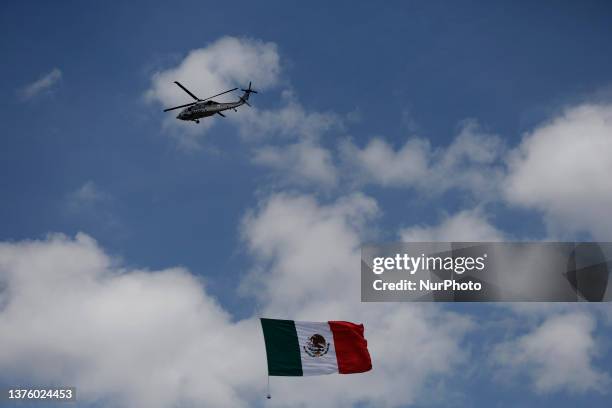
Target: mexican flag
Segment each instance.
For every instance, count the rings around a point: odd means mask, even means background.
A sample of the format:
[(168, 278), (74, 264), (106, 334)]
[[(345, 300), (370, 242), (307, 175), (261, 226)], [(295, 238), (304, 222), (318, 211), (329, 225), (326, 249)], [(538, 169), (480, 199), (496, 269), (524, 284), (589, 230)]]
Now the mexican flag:
[(338, 373), (342, 374), (359, 373), (369, 371), (372, 367), (362, 324), (356, 324), (344, 321), (310, 322), (261, 318), (261, 322), (263, 330), (268, 364), (268, 371), (270, 376), (302, 376)]

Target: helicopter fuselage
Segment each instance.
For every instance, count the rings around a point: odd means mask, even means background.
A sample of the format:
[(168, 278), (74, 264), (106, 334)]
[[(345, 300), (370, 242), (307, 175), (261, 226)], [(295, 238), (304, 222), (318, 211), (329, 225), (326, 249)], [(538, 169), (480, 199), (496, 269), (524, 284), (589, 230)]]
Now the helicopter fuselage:
[(199, 119), (212, 116), (216, 114), (225, 117), (222, 112), (226, 110), (233, 109), (236, 111), (238, 107), (244, 104), (251, 106), (248, 102), (250, 95), (258, 92), (251, 88), (251, 81), (247, 89), (241, 89), (244, 93), (240, 96), (238, 101), (223, 103), (217, 102), (211, 99), (239, 89), (236, 87), (204, 99), (199, 98), (177, 81), (173, 82), (193, 98), (195, 102), (185, 104), (165, 109), (164, 112), (172, 111), (173, 110), (183, 108), (177, 116), (177, 119), (185, 121), (192, 121), (199, 124)]
[(213, 101), (205, 101), (207, 102), (197, 103), (182, 110), (177, 117), (177, 119), (188, 121), (195, 121), (201, 118), (208, 117), (230, 109), (234, 109), (245, 103), (241, 101), (225, 103), (221, 103)]

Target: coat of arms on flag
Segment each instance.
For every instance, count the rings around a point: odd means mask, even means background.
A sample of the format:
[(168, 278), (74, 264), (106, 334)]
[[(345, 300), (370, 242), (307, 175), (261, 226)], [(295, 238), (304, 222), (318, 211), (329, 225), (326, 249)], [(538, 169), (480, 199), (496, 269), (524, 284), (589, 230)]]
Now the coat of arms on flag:
[(363, 325), (344, 321), (310, 322), (261, 318), (261, 322), (264, 335), (268, 366), (268, 372), (270, 376), (304, 376), (336, 373), (345, 374), (366, 372), (372, 369), (371, 359), (367, 347)]

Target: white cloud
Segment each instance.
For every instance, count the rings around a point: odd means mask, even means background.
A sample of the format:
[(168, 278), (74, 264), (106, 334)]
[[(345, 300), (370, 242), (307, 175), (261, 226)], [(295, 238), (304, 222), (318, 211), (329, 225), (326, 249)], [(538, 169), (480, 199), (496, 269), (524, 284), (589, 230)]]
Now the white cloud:
[[(320, 141), (322, 135), (333, 130), (343, 130), (343, 119), (335, 113), (308, 111), (288, 88), (283, 91), (281, 105), (274, 109), (245, 108), (238, 114), (230, 114), (226, 120), (236, 127), (244, 139), (254, 143), (253, 162), (271, 168), (286, 183), (301, 185), (314, 183), (329, 188), (347, 180), (396, 188), (411, 188), (427, 195), (439, 194), (449, 190), (467, 191), (484, 201), (502, 199), (514, 204), (539, 210), (544, 214), (551, 237), (563, 238), (578, 232), (588, 232), (596, 239), (609, 239), (612, 226), (609, 210), (612, 206), (612, 188), (606, 177), (612, 173), (612, 161), (611, 112), (610, 105), (584, 105), (569, 109), (561, 116), (527, 134), (518, 148), (508, 154), (500, 137), (482, 131), (474, 121), (465, 121), (458, 134), (448, 146), (433, 147), (427, 139), (412, 138), (397, 149), (381, 138), (372, 138), (363, 148), (347, 140), (337, 150), (324, 148)], [(154, 74), (146, 97), (167, 106), (185, 102), (186, 95), (171, 82), (177, 79), (193, 84), (192, 90), (220, 90), (252, 80), (259, 89), (268, 89), (281, 83), (281, 60), (276, 44), (252, 39), (225, 37), (191, 53), (175, 67)], [(197, 125), (182, 123), (171, 115), (166, 118), (165, 127), (178, 137), (182, 146), (197, 147), (201, 136), (218, 119), (208, 119)]]
[(274, 378), (273, 392), (281, 395), (281, 406), (327, 407), (346, 406), (360, 402), (373, 406), (398, 406), (413, 403), (431, 384), (438, 384), (466, 360), (468, 352), (460, 346), (471, 325), (468, 318), (447, 311), (435, 305), (422, 305), (392, 303), (366, 304), (360, 302), (360, 242), (367, 237), (368, 223), (379, 213), (375, 200), (360, 194), (352, 195), (328, 204), (320, 204), (312, 196), (277, 194), (264, 201), (258, 210), (250, 214), (245, 220), (243, 230), (244, 238), (257, 261), (256, 268), (243, 284), (243, 290), (259, 299), (264, 314), (271, 317), (317, 320), (342, 319), (363, 322), (373, 360), (373, 372), (358, 375), (305, 378), (297, 382), (291, 379)]
[(429, 143), (423, 139), (411, 139), (396, 152), (388, 143), (379, 138), (372, 138), (363, 150), (349, 142), (342, 146), (343, 155), (345, 160), (356, 167), (363, 177), (371, 182), (376, 182), (386, 186), (392, 186), (416, 184), (425, 178), (428, 165), (428, 157), (430, 149)]
[(109, 201), (112, 198), (109, 194), (101, 190), (93, 181), (89, 180), (76, 190), (68, 194), (67, 198), (69, 208), (77, 210), (85, 207), (89, 208), (98, 204)]
[[(524, 136), (519, 146), (508, 152), (498, 136), (483, 133), (474, 122), (466, 122), (457, 137), (446, 148), (433, 148), (426, 139), (412, 138), (397, 150), (380, 138), (373, 138), (363, 149), (347, 141), (340, 149), (345, 174), (352, 174), (362, 183), (372, 183), (390, 187), (414, 188), (424, 193), (438, 193), (453, 189), (469, 191), (483, 201), (498, 199), (516, 205), (540, 211), (544, 216), (550, 238), (563, 239), (585, 232), (599, 240), (610, 240), (612, 228), (612, 183), (608, 182), (612, 167), (612, 105), (583, 104), (566, 110), (563, 114), (539, 126)], [(418, 234), (419, 228), (413, 229)]]
[(482, 133), (475, 122), (468, 121), (463, 124), (459, 133), (450, 145), (445, 148), (433, 149), (428, 140), (417, 138), (409, 139), (402, 147), (396, 150), (381, 138), (373, 138), (363, 149), (347, 141), (341, 148), (343, 160), (356, 175), (358, 180), (364, 183), (373, 183), (391, 187), (412, 187), (430, 193), (438, 193), (453, 188), (481, 193), (494, 191), (503, 174), (499, 161), (505, 147), (499, 136)]
[(551, 234), (559, 236), (587, 231), (596, 239), (604, 240), (612, 238), (612, 184), (609, 179), (612, 174), (612, 105), (592, 105), (586, 104), (566, 110), (562, 115), (539, 127), (525, 136), (521, 144), (509, 155), (509, 173), (505, 183), (505, 196), (511, 203), (540, 210), (545, 216)]
[[(204, 284), (182, 267), (155, 271), (126, 268), (106, 254), (90, 237), (79, 233), (74, 240), (59, 234), (43, 240), (0, 244), (0, 382), (27, 377), (32, 384), (75, 384), (82, 404), (97, 402), (121, 407), (204, 406), (248, 406), (262, 397), (265, 380), (265, 354), (260, 328), (256, 319), (236, 321), (206, 292)], [(391, 304), (361, 305), (358, 292), (359, 238), (369, 220), (378, 213), (374, 200), (357, 194), (324, 206), (307, 196), (274, 195), (244, 221), (244, 234), (259, 267), (267, 266), (257, 286), (264, 291), (257, 297), (266, 316), (316, 320), (343, 319), (365, 322), (375, 369), (368, 374), (311, 378), (273, 378), (273, 406), (331, 407), (363, 402), (373, 406), (397, 406), (413, 402), (431, 384), (438, 384), (467, 358), (459, 344), (471, 326), (468, 319), (437, 307)]]
[(439, 225), (427, 226), (413, 226), (402, 229), (399, 234), (402, 241), (407, 242), (433, 242), (456, 241), (475, 242), (500, 241), (504, 241), (504, 233), (491, 224), (485, 216), (479, 209), (474, 210), (464, 210), (443, 219)]
[(330, 206), (320, 206), (313, 197), (305, 195), (296, 196), (281, 194), (276, 194), (263, 203), (259, 212), (250, 214), (244, 221), (243, 234), (252, 253), (259, 257), (261, 261), (275, 261), (275, 268), (265, 268), (259, 277), (266, 286), (255, 293), (273, 309), (289, 314), (300, 311), (305, 301), (317, 301), (325, 305), (325, 300), (336, 297), (338, 287), (351, 285), (352, 290), (359, 286), (358, 279), (346, 279), (347, 270), (358, 271), (351, 266), (359, 265), (359, 259), (353, 258), (360, 248), (359, 233), (366, 222), (377, 214), (378, 208), (375, 200), (360, 194), (350, 196)]
[(20, 98), (25, 101), (30, 99), (38, 95), (42, 92), (51, 88), (55, 85), (61, 80), (62, 76), (62, 72), (57, 68), (55, 68), (48, 73), (44, 75), (39, 79), (30, 84), (29, 84), (19, 91)]
[[(262, 397), (265, 371), (265, 355), (260, 329), (255, 319), (236, 321), (206, 293), (203, 283), (181, 267), (152, 271), (124, 267), (104, 253), (90, 237), (80, 234), (74, 239), (59, 235), (43, 240), (0, 244), (0, 381), (24, 377), (41, 384), (57, 383), (77, 385), (82, 403), (101, 401), (117, 406), (157, 407), (173, 405), (246, 406)], [(468, 362), (469, 352), (462, 343), (472, 327), (469, 318), (448, 311), (437, 305), (396, 304), (361, 304), (359, 297), (359, 248), (379, 211), (375, 200), (357, 193), (325, 205), (306, 195), (275, 194), (246, 217), (241, 231), (256, 264), (252, 274), (243, 281), (242, 291), (256, 298), (265, 316), (310, 320), (344, 319), (364, 322), (374, 365), (372, 373), (308, 378), (273, 378), (271, 406), (335, 407), (357, 403), (393, 407), (414, 403), (432, 387), (437, 387)], [(550, 319), (533, 332), (498, 346), (497, 368), (530, 374), (538, 391), (549, 392), (567, 389), (578, 392), (603, 388), (610, 378), (592, 365), (598, 351), (593, 336), (594, 322), (586, 313), (561, 319)], [(476, 211), (455, 217), (471, 227), (485, 222)], [(433, 236), (452, 240), (454, 228), (439, 227)], [(496, 230), (484, 228), (485, 236)]]
[(547, 393), (558, 391), (580, 392), (593, 391), (605, 392), (607, 387), (611, 382), (610, 376), (596, 367), (593, 360), (598, 351), (594, 335), (596, 321), (592, 315), (577, 312), (550, 316), (539, 326), (530, 332), (516, 339), (499, 344), (494, 351), (493, 358), (494, 364), (501, 365), (503, 374), (526, 374), (530, 379), (536, 392)]
[(298, 185), (314, 184), (326, 187), (332, 187), (336, 185), (338, 177), (336, 167), (334, 166), (330, 152), (320, 146), (308, 141), (305, 141), (285, 146), (265, 146), (261, 148), (255, 149), (253, 161), (255, 163), (273, 169), (282, 175), (283, 180)]
[(228, 118), (238, 126), (240, 134), (246, 139), (252, 141), (257, 141), (275, 136), (285, 139), (297, 139), (315, 142), (325, 133), (334, 129), (343, 129), (343, 120), (333, 112), (309, 112), (300, 103), (292, 91), (284, 90), (281, 94), (281, 106), (276, 109), (260, 109), (255, 106), (251, 109), (245, 109), (238, 115), (234, 115)]
[[(255, 89), (264, 90), (274, 86), (278, 83), (281, 69), (279, 56), (276, 44), (248, 38), (223, 37), (203, 48), (193, 50), (175, 67), (154, 73), (151, 79), (151, 86), (145, 93), (146, 100), (159, 102), (164, 108), (185, 104), (194, 100), (173, 83), (177, 80), (198, 97), (205, 98), (234, 87), (246, 87), (251, 80)], [(164, 128), (175, 136), (184, 147), (191, 148), (199, 146), (198, 137), (206, 132), (218, 118), (207, 118), (199, 124), (189, 123), (177, 120), (175, 110), (165, 114)], [(238, 100), (237, 95), (227, 94), (215, 99), (219, 101)]]
[[(193, 101), (190, 97), (175, 85), (173, 81), (179, 81), (199, 97), (204, 98), (227, 89), (237, 86), (246, 86), (250, 80), (255, 86), (262, 90), (275, 85), (279, 81), (280, 67), (280, 60), (275, 43), (245, 38), (223, 37), (203, 48), (192, 50), (176, 67), (154, 73), (151, 79), (151, 87), (146, 93), (147, 99), (157, 101), (166, 106), (173, 106)], [(229, 95), (218, 99), (232, 98)]]
[(181, 268), (150, 271), (124, 268), (104, 253), (92, 239), (82, 233), (71, 239), (57, 234), (44, 240), (0, 244), (0, 378), (4, 383), (27, 377), (31, 384), (49, 385), (56, 384), (76, 386), (80, 403), (100, 401), (113, 406), (147, 407), (188, 406), (247, 406), (245, 395), (251, 396), (262, 391), (265, 362), (261, 337), (255, 321), (234, 321), (205, 291), (203, 284), (187, 271)]
[(123, 232), (123, 224), (117, 214), (113, 211), (114, 197), (109, 193), (100, 188), (95, 182), (89, 180), (73, 191), (67, 194), (64, 201), (63, 209), (68, 217), (76, 217), (82, 222), (86, 220), (95, 221), (96, 226), (110, 229), (116, 234)]
[[(281, 60), (276, 44), (254, 39), (230, 37), (224, 37), (202, 48), (193, 50), (176, 66), (153, 74), (150, 87), (145, 94), (146, 100), (158, 102), (164, 107), (179, 106), (193, 100), (172, 82), (179, 81), (198, 97), (203, 98), (233, 87), (245, 87), (252, 80), (254, 90), (265, 91), (278, 85), (281, 81)], [(164, 129), (178, 138), (182, 146), (189, 148), (199, 147), (198, 138), (208, 131), (217, 120), (226, 120), (236, 126), (239, 132), (246, 140), (257, 141), (275, 136), (280, 136), (287, 139), (306, 139), (315, 140), (323, 133), (333, 128), (341, 126), (341, 120), (333, 113), (308, 112), (299, 102), (290, 90), (286, 89), (282, 92), (282, 98), (280, 107), (272, 109), (259, 108), (253, 101), (260, 95), (253, 95), (252, 107), (242, 106), (237, 114), (227, 110), (227, 119), (211, 117), (203, 120), (198, 124), (176, 120), (174, 111), (166, 114)], [(237, 100), (237, 95), (227, 94), (214, 99), (221, 101)]]

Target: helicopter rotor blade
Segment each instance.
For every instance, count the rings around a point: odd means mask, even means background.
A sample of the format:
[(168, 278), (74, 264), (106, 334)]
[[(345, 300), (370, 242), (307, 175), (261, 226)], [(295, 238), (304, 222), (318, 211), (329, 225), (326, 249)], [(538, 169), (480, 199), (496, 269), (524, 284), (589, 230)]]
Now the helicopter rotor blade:
[(239, 88), (235, 88), (228, 90), (212, 96), (205, 99), (200, 100), (202, 101), (205, 101), (221, 95), (237, 90)]
[(201, 100), (197, 97), (186, 88), (180, 83), (177, 81), (175, 81), (173, 82), (177, 85), (194, 99), (197, 101)]
[(181, 108), (193, 105), (197, 103), (198, 102), (194, 102), (190, 103), (174, 107), (165, 109), (163, 111), (165, 112)]

